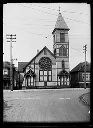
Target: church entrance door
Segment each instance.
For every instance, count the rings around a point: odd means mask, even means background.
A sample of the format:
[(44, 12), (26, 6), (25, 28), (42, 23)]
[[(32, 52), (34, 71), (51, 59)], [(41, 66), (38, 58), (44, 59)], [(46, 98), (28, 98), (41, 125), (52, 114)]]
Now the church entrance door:
[(60, 78), (60, 86), (68, 85), (67, 84), (67, 80), (65, 76), (64, 76)]

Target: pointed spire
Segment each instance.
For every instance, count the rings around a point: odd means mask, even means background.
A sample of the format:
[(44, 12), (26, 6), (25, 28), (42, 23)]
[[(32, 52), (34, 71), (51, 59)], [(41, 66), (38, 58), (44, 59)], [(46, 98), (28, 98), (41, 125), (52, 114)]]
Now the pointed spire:
[(55, 27), (53, 31), (54, 33), (55, 29), (62, 29), (69, 30), (69, 29), (65, 21), (62, 16), (61, 12), (60, 11), (60, 5), (59, 8), (58, 12), (59, 11), (58, 17), (56, 22)]
[(65, 29), (69, 29), (66, 23), (61, 14), (60, 12), (58, 15), (58, 17), (56, 23), (55, 28)]

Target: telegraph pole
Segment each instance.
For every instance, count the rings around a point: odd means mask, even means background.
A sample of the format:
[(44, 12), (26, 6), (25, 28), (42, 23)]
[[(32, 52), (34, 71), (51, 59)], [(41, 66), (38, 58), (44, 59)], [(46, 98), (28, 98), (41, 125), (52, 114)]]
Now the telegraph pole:
[(83, 48), (85, 55), (85, 66), (84, 75), (85, 73), (84, 82), (84, 87), (86, 90), (86, 57), (87, 45), (85, 45), (83, 46), (84, 50)]
[(7, 42), (10, 42), (10, 79), (11, 91), (13, 91), (13, 65), (12, 52), (12, 42), (17, 42), (12, 40), (16, 39), (16, 34), (14, 35), (12, 34), (8, 35), (7, 33), (6, 38), (8, 39)]

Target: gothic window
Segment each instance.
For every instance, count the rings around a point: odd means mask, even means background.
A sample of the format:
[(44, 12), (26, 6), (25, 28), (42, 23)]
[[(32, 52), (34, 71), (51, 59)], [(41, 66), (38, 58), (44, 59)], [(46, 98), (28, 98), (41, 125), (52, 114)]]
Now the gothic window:
[(65, 33), (60, 33), (60, 42), (65, 42)]
[(67, 56), (67, 49), (62, 45), (59, 49), (59, 56)]
[(30, 86), (30, 77), (27, 78), (28, 82), (28, 86)]
[(31, 86), (33, 86), (33, 77), (31, 77)]
[(56, 49), (56, 53), (59, 54), (59, 49)]

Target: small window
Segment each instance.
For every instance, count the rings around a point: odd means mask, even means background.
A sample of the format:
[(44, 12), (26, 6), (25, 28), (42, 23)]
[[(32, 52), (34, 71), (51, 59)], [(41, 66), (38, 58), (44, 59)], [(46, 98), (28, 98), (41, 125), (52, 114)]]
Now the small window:
[(3, 75), (8, 75), (8, 70), (7, 69), (3, 69)]
[(49, 81), (51, 81), (51, 76), (49, 76)]
[(44, 71), (44, 75), (47, 75), (47, 71)]
[(44, 76), (44, 81), (47, 81), (47, 76)]
[(65, 33), (60, 33), (60, 42), (65, 42)]
[(40, 75), (43, 75), (43, 71), (40, 71)]
[(51, 71), (49, 71), (49, 75), (51, 75)]
[(43, 81), (43, 76), (40, 76), (40, 81)]
[(59, 53), (59, 49), (56, 49), (56, 52)]

